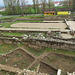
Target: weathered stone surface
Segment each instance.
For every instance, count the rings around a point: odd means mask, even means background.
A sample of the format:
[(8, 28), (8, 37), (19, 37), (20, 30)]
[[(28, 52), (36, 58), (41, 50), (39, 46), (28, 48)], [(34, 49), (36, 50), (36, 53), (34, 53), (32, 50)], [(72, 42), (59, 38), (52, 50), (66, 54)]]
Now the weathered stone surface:
[(4, 40), (4, 43), (11, 44), (12, 44), (12, 41), (8, 40)]

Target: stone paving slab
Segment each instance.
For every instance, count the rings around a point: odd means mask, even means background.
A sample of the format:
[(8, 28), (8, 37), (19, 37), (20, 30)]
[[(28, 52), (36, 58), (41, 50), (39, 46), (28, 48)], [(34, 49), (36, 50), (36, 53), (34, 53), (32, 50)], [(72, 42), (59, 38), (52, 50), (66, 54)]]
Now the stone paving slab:
[(75, 21), (68, 21), (69, 26), (75, 31)]

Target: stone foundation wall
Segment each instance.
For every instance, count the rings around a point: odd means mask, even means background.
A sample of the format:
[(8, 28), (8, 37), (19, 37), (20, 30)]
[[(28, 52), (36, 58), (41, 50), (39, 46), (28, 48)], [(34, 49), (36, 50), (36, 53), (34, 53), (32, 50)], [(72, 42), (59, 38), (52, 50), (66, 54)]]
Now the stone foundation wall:
[(33, 45), (38, 46), (39, 49), (39, 47), (41, 48), (45, 48), (48, 47), (46, 48), (50, 47), (48, 48), (60, 49), (64, 50), (75, 51), (75, 41), (72, 41), (75, 39), (71, 40), (62, 39), (48, 38), (43, 38), (45, 39), (42, 38), (38, 39), (40, 38), (31, 37), (33, 38), (29, 37), (31, 38), (23, 38), (25, 39), (21, 38), (22, 39), (14, 38), (0, 38), (0, 43), (5, 42), (3, 43), (9, 44), (13, 44), (18, 43), (27, 42)]
[(0, 38), (0, 43), (12, 44), (14, 44), (20, 42), (19, 40), (8, 38)]
[(55, 16), (45, 16), (44, 20), (62, 20), (67, 19), (71, 19), (75, 16), (73, 15), (55, 15), (57, 16), (53, 15)]
[(39, 47), (46, 48), (46, 47), (49, 48), (60, 49), (64, 50), (75, 51), (75, 43), (70, 41), (58, 40), (59, 39), (55, 40), (46, 40), (40, 39), (42, 40), (38, 39), (29, 39), (25, 41), (30, 43), (30, 44), (38, 46), (39, 49)]

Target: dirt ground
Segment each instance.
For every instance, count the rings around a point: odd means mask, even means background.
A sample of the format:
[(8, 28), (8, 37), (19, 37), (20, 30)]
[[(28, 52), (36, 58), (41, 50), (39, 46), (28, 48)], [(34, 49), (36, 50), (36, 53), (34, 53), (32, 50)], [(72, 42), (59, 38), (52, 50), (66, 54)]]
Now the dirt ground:
[(0, 59), (0, 64), (6, 65), (9, 66), (14, 66), (12, 67), (23, 69), (28, 67), (34, 60), (35, 59), (24, 51), (19, 49), (20, 50), (16, 50), (12, 52), (11, 53), (6, 55), (7, 56), (1, 56)]
[(13, 73), (1, 70), (0, 73), (0, 75), (15, 75), (17, 74)]
[[(26, 52), (29, 50), (25, 51), (23, 50), (19, 48), (20, 49), (17, 49), (8, 54), (7, 54), (4, 56), (0, 56), (0, 64), (12, 67), (21, 69), (21, 70), (25, 69), (29, 69), (32, 70), (36, 69), (38, 65), (40, 65), (39, 72), (46, 73), (53, 75), (56, 75), (58, 69), (61, 69), (64, 73), (64, 75), (65, 75), (67, 71), (70, 72), (74, 72), (75, 70), (75, 57), (70, 56), (56, 53), (49, 53), (45, 52), (40, 55), (36, 57), (36, 55), (34, 58), (33, 54)], [(6, 75), (8, 73), (11, 75), (15, 75), (15, 74), (7, 72), (1, 71), (0, 70), (1, 75), (5, 75), (3, 74), (4, 72), (5, 74)]]
[(62, 69), (62, 70), (64, 73), (69, 72), (74, 72), (75, 70), (75, 57), (72, 57), (60, 54), (54, 53), (50, 53), (50, 54), (45, 57), (44, 57), (43, 61), (52, 67), (56, 69)]
[(40, 63), (40, 67), (39, 71), (43, 73), (47, 73), (51, 75), (56, 75), (57, 74), (57, 70), (53, 68), (47, 64), (46, 64), (42, 62)]
[(12, 24), (11, 27), (20, 27), (18, 28), (25, 27), (26, 29), (30, 28), (33, 29), (31, 28), (36, 29), (59, 29), (64, 30), (66, 28), (66, 24), (64, 23), (14, 23), (16, 24)]
[(30, 70), (34, 70), (35, 68), (35, 71), (37, 67), (40, 63), (39, 72), (51, 74), (49, 75), (56, 75), (57, 72), (58, 71), (47, 64), (41, 61), (42, 62), (38, 61), (30, 68)]

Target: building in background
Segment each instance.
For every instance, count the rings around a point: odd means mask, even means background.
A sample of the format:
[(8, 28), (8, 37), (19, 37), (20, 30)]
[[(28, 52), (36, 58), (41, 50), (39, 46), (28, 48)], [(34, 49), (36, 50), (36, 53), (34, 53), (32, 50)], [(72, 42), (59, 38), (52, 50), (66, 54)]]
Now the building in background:
[(63, 1), (55, 1), (54, 4), (56, 6), (62, 6), (61, 2)]

